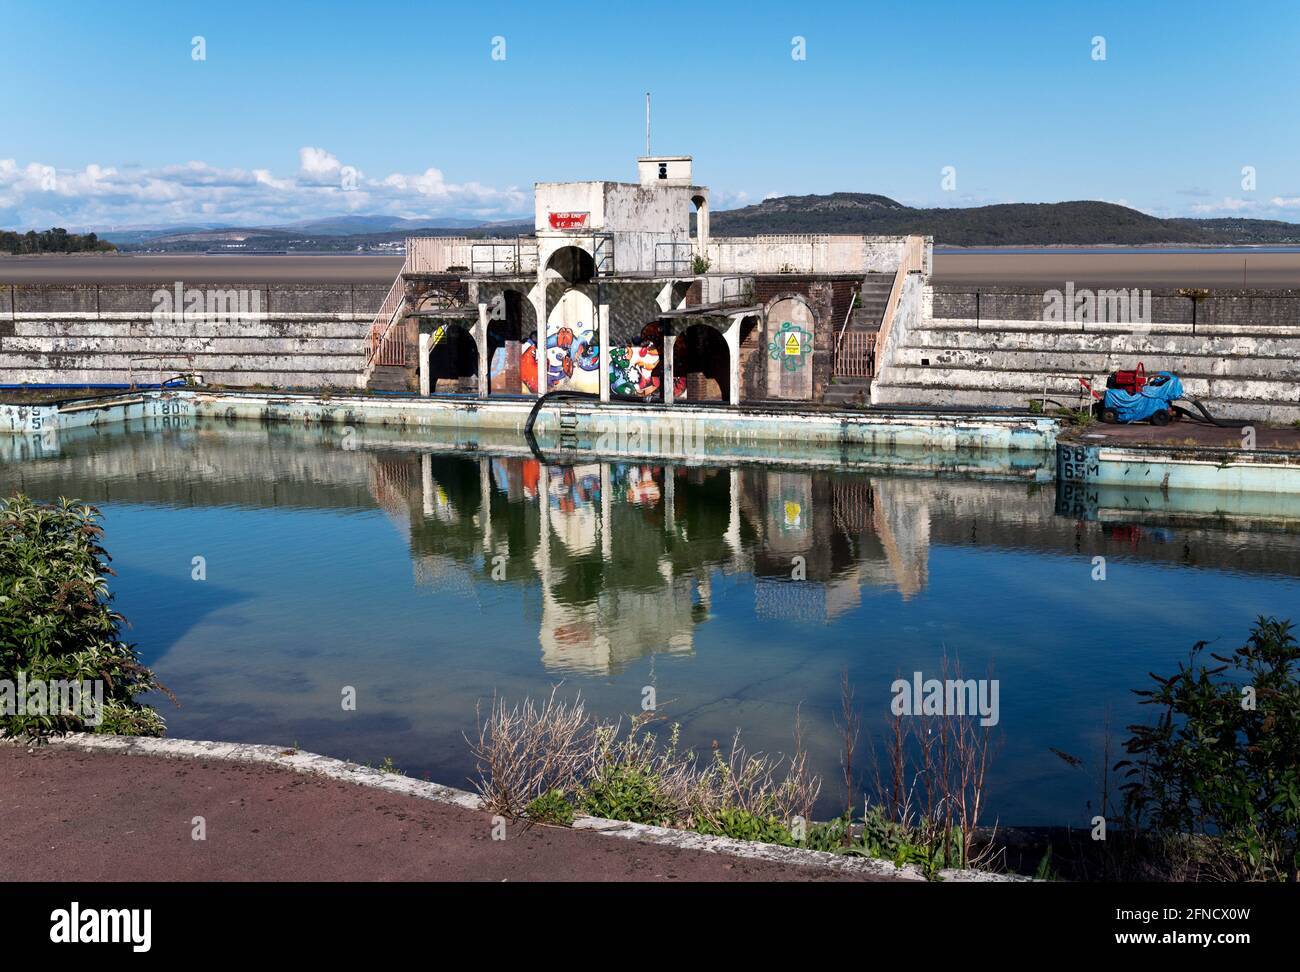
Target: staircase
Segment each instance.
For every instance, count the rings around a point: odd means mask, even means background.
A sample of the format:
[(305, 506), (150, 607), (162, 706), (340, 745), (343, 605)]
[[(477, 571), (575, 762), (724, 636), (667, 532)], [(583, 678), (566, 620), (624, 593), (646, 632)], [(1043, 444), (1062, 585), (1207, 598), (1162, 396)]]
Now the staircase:
[(418, 391), (413, 386), (414, 369), (410, 367), (410, 350), (407, 345), (404, 327), (404, 272), (399, 274), (376, 314), (369, 332), (366, 363), (361, 382), (362, 388), (372, 391), (399, 392)]
[(367, 372), (365, 382), (365, 388), (370, 391), (393, 392), (410, 392), (409, 370), (406, 366), (390, 365), (372, 365)]
[(1154, 322), (1139, 331), (1127, 324), (1044, 321), (934, 318), (931, 293), (925, 293), (921, 320), (910, 330), (876, 380), (875, 395), (879, 403), (1025, 407), (1030, 400), (1045, 396), (1068, 405), (1087, 404), (1077, 377), (1086, 376), (1102, 391), (1106, 374), (1144, 362), (1147, 372), (1171, 371), (1180, 376), (1187, 394), (1199, 398), (1215, 416), (1286, 424), (1300, 420), (1300, 327), (1243, 323), (1195, 324)]
[(869, 402), (873, 367), (874, 338), (879, 331), (895, 279), (892, 273), (869, 273), (864, 278), (858, 295), (842, 335), (836, 335), (839, 346), (832, 382), (825, 389), (823, 399), (827, 404), (848, 405), (863, 405)]

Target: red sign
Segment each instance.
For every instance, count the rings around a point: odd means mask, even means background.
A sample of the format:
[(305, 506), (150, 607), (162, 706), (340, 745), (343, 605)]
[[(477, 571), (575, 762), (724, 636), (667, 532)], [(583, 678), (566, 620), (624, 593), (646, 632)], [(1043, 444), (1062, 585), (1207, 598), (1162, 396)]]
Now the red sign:
[(559, 230), (585, 228), (589, 216), (589, 212), (549, 212), (549, 223), (551, 228)]

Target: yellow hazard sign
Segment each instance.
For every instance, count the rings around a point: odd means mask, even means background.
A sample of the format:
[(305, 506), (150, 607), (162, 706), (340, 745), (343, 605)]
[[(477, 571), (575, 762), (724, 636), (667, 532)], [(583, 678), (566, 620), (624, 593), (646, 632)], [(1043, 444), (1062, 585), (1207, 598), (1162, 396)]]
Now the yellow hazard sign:
[(792, 355), (797, 357), (801, 352), (801, 346), (797, 332), (788, 332), (785, 338), (784, 347), (784, 354), (788, 356)]

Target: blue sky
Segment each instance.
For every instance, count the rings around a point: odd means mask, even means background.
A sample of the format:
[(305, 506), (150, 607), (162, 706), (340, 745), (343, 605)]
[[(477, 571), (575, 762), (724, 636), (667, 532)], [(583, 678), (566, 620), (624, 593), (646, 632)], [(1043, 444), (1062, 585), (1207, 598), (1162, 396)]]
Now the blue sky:
[[(1240, 215), (1300, 220), (1300, 3), (1122, 2), (675, 3), (446, 3), (37, 2), (0, 0), (0, 227), (95, 227), (187, 223), (278, 223), (344, 213), (501, 218), (530, 213), (533, 181), (596, 178), (631, 180), (643, 143), (643, 92), (654, 94), (654, 150), (694, 154), (697, 180), (712, 187), (717, 205), (741, 205), (772, 194), (874, 191), (914, 205), (960, 206), (1009, 201), (1110, 200), (1160, 215)], [(1255, 167), (1255, 189), (1242, 189), (1242, 166)], [(806, 60), (791, 58), (794, 37), (805, 38)], [(944, 166), (956, 168), (956, 188), (942, 188)], [(505, 60), (492, 59), (494, 36), (505, 38)], [(1105, 38), (1105, 61), (1092, 58), (1096, 36)], [(195, 35), (206, 44), (205, 60), (193, 59)]]

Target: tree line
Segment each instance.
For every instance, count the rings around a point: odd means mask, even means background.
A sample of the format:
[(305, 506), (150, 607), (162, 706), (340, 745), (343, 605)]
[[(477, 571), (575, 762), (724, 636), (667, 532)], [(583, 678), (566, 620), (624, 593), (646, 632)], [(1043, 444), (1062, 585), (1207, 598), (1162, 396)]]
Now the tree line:
[(95, 233), (81, 234), (70, 233), (64, 228), (55, 227), (44, 231), (30, 231), (23, 233), (8, 231), (0, 231), (0, 251), (15, 254), (65, 253), (116, 251), (115, 245), (99, 238)]

